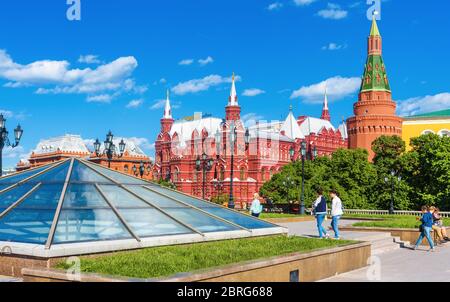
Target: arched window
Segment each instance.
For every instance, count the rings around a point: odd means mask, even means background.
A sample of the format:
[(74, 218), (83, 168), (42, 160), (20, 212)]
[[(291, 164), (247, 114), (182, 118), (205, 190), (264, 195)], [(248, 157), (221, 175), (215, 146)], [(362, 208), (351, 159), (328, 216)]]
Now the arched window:
[(264, 183), (266, 180), (266, 170), (264, 167), (261, 171), (261, 179)]
[(124, 172), (127, 173), (129, 172), (129, 167), (130, 166), (126, 165), (124, 167)]
[(245, 181), (245, 171), (244, 167), (241, 167), (240, 170), (240, 179), (241, 181)]
[(178, 182), (179, 180), (179, 175), (180, 173), (178, 168), (175, 168), (175, 171), (173, 175), (173, 182)]
[(422, 132), (421, 135), (435, 134), (435, 132), (431, 130), (426, 130)]
[(444, 137), (450, 137), (450, 130), (444, 129), (445, 130), (440, 130), (438, 134), (439, 136)]

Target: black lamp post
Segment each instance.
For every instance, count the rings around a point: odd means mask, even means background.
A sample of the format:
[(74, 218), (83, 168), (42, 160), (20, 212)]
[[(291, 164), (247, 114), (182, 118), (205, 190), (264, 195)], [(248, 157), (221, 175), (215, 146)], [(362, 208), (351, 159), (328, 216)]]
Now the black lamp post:
[(14, 130), (14, 136), (15, 142), (11, 143), (9, 139), (9, 133), (6, 128), (6, 120), (3, 115), (4, 114), (0, 114), (0, 178), (3, 174), (3, 168), (2, 164), (3, 156), (3, 151), (4, 147), (7, 147), (16, 148), (19, 144), (23, 134), (23, 130), (19, 124)]
[(203, 175), (203, 179), (202, 186), (203, 187), (202, 191), (202, 198), (205, 199), (205, 192), (207, 177), (207, 172), (211, 171), (212, 167), (213, 167), (214, 161), (212, 158), (208, 158), (208, 155), (205, 153), (203, 153), (202, 157), (198, 157), (196, 161), (196, 167), (197, 171), (202, 171)]
[[(302, 174), (301, 189), (300, 204), (300, 208), (299, 210), (301, 215), (305, 215), (305, 203), (304, 196), (305, 176), (305, 172), (304, 170), (305, 166), (305, 162), (307, 150), (307, 145), (305, 141), (301, 142), (300, 152), (302, 164)], [(295, 150), (293, 146), (290, 150), (290, 154), (293, 161), (294, 160)]]
[[(394, 194), (395, 188), (395, 181), (399, 180), (398, 181), (400, 182), (402, 178), (399, 174), (398, 176), (396, 170), (392, 170), (391, 173), (391, 199), (390, 203), (389, 214), (393, 215), (395, 211), (394, 206), (395, 198)], [(390, 179), (388, 178), (390, 177), (385, 177), (385, 180), (386, 184), (389, 184)]]
[(101, 144), (98, 138), (94, 144), (95, 154), (96, 152), (97, 157), (102, 157), (100, 156), (106, 155), (108, 160), (108, 168), (111, 168), (111, 162), (115, 155), (117, 158), (123, 157), (126, 146), (126, 145), (123, 138), (119, 144), (119, 153), (117, 153), (115, 144), (113, 143), (114, 136), (111, 131), (109, 131), (106, 137), (106, 139), (104, 143), (104, 149), (102, 153), (100, 152)]
[(312, 148), (313, 160), (315, 160), (318, 156), (318, 151), (317, 146), (314, 145), (313, 150)]

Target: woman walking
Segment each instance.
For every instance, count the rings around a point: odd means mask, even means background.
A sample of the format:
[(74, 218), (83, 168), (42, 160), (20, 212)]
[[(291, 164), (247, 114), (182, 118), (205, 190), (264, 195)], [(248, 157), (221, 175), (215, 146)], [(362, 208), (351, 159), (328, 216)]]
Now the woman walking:
[(338, 194), (336, 190), (331, 190), (330, 192), (330, 196), (332, 200), (332, 207), (331, 211), (332, 221), (331, 225), (335, 235), (334, 239), (336, 240), (340, 240), (339, 227), (338, 228), (339, 221), (344, 213), (343, 212), (343, 208), (341, 199), (338, 196)]
[(250, 209), (250, 211), (251, 215), (257, 218), (259, 218), (260, 215), (263, 209), (263, 208), (260, 202), (260, 197), (258, 193), (255, 193), (254, 196)]

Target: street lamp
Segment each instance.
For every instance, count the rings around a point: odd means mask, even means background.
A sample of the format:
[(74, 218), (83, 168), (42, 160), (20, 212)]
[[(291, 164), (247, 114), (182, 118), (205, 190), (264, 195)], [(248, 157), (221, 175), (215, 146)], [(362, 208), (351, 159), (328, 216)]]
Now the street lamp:
[[(300, 147), (300, 152), (302, 164), (302, 174), (301, 189), (300, 204), (300, 208), (299, 210), (301, 215), (305, 215), (305, 202), (304, 197), (305, 177), (305, 162), (307, 151), (307, 145), (305, 141), (302, 141)], [(291, 157), (294, 162), (294, 160), (295, 151), (294, 147), (291, 147), (290, 152)]]
[(230, 191), (228, 207), (232, 209), (236, 208), (235, 207), (234, 199), (233, 195), (233, 191), (234, 171), (234, 157), (235, 145), (237, 138), (237, 129), (234, 123), (234, 121), (231, 125), (230, 130), (230, 139), (231, 159), (231, 164), (230, 185)]
[(318, 150), (316, 145), (315, 144), (312, 151), (313, 155), (313, 160), (315, 160), (317, 158), (318, 154)]
[(11, 143), (9, 139), (9, 133), (6, 128), (6, 120), (3, 115), (4, 114), (0, 114), (0, 177), (2, 176), (3, 172), (2, 164), (3, 156), (3, 150), (5, 146), (8, 147), (14, 148), (18, 147), (23, 134), (23, 130), (19, 124), (14, 130), (14, 139), (15, 139), (14, 143)]
[(211, 171), (214, 161), (212, 158), (208, 158), (208, 155), (205, 153), (203, 153), (202, 157), (198, 157), (195, 163), (197, 171), (201, 171), (202, 169), (203, 177), (203, 181), (202, 185), (203, 187), (202, 198), (205, 199), (205, 189), (207, 178), (207, 172)]
[(119, 153), (117, 153), (116, 147), (113, 141), (114, 137), (114, 136), (110, 130), (106, 136), (106, 139), (104, 143), (104, 148), (103, 152), (100, 152), (101, 144), (98, 138), (95, 142), (94, 145), (95, 152), (97, 157), (101, 157), (105, 155), (107, 156), (108, 162), (108, 168), (111, 168), (111, 162), (114, 157), (115, 156), (119, 158), (123, 157), (125, 151), (126, 145), (126, 144), (122, 138), (121, 142), (119, 144)]
[[(393, 215), (395, 211), (394, 206), (395, 198), (394, 194), (395, 186), (395, 181), (397, 180), (400, 182), (402, 178), (399, 174), (396, 178), (397, 172), (394, 170), (392, 170), (391, 173), (391, 199), (390, 203), (389, 214)], [(389, 184), (389, 177), (385, 177), (385, 183), (388, 184)]]

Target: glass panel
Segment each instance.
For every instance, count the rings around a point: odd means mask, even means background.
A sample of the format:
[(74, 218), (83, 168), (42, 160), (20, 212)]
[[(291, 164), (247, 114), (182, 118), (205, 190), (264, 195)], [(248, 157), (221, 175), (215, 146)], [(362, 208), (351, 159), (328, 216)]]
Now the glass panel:
[[(50, 167), (48, 165), (29, 171), (31, 170), (28, 170), (16, 175), (8, 177), (0, 178), (0, 184), (4, 185), (5, 184), (14, 184), (29, 177), (42, 171)], [(8, 187), (10, 186), (5, 186), (5, 188)]]
[(219, 206), (213, 203), (208, 202), (200, 200), (196, 198), (192, 197), (170, 190), (157, 186), (147, 186), (151, 189), (161, 193), (177, 199), (190, 205), (201, 208), (210, 207), (219, 208)]
[(24, 184), (0, 195), (0, 208), (7, 208), (28, 192), (34, 187), (34, 185), (28, 184)]
[(241, 214), (227, 209), (221, 208), (203, 208), (203, 210), (207, 212), (244, 227), (248, 229), (272, 228), (276, 226), (258, 219), (255, 219), (244, 214)]
[(88, 167), (84, 164), (77, 160), (74, 164), (72, 173), (71, 178), (71, 182), (83, 182), (104, 183), (112, 183), (111, 181), (97, 173), (93, 170)]
[(42, 185), (39, 189), (30, 195), (24, 202), (7, 214), (4, 218), (0, 220), (0, 241), (9, 241), (39, 244), (45, 244), (55, 213), (62, 189), (62, 185)]
[(53, 243), (56, 244), (91, 241), (110, 240), (129, 239), (133, 237), (131, 235), (126, 229), (112, 210), (102, 209), (93, 209), (91, 210), (62, 210), (57, 226)]
[(193, 227), (201, 232), (205, 233), (212, 232), (229, 231), (240, 230), (240, 229), (232, 225), (213, 218), (209, 216), (194, 209), (167, 209), (166, 212), (177, 219)]
[(119, 183), (124, 184), (139, 184), (144, 185), (149, 183), (144, 181), (143, 181), (137, 178), (136, 178), (129, 176), (123, 174), (97, 165), (89, 165), (92, 167), (96, 170), (104, 174), (113, 179)]
[(68, 173), (70, 165), (70, 161), (67, 161), (67, 162), (33, 179), (28, 182), (33, 183), (37, 183), (41, 182), (46, 183), (64, 183)]
[(110, 202), (117, 208), (146, 208), (150, 207), (148, 204), (116, 185), (101, 185), (99, 186), (107, 198), (109, 202)]
[(110, 208), (105, 202), (103, 198), (98, 191), (94, 185), (82, 184), (72, 184), (68, 186), (63, 205), (63, 209), (78, 209), (101, 208)]
[(127, 188), (142, 197), (146, 200), (157, 206), (161, 208), (186, 208), (187, 206), (155, 193), (148, 190), (139, 186), (133, 186), (129, 185), (131, 186), (127, 186)]
[(124, 218), (136, 234), (140, 237), (145, 237), (169, 235), (182, 234), (186, 234), (193, 233), (191, 230), (178, 223), (169, 217), (163, 214), (155, 209), (120, 209), (119, 212)]

